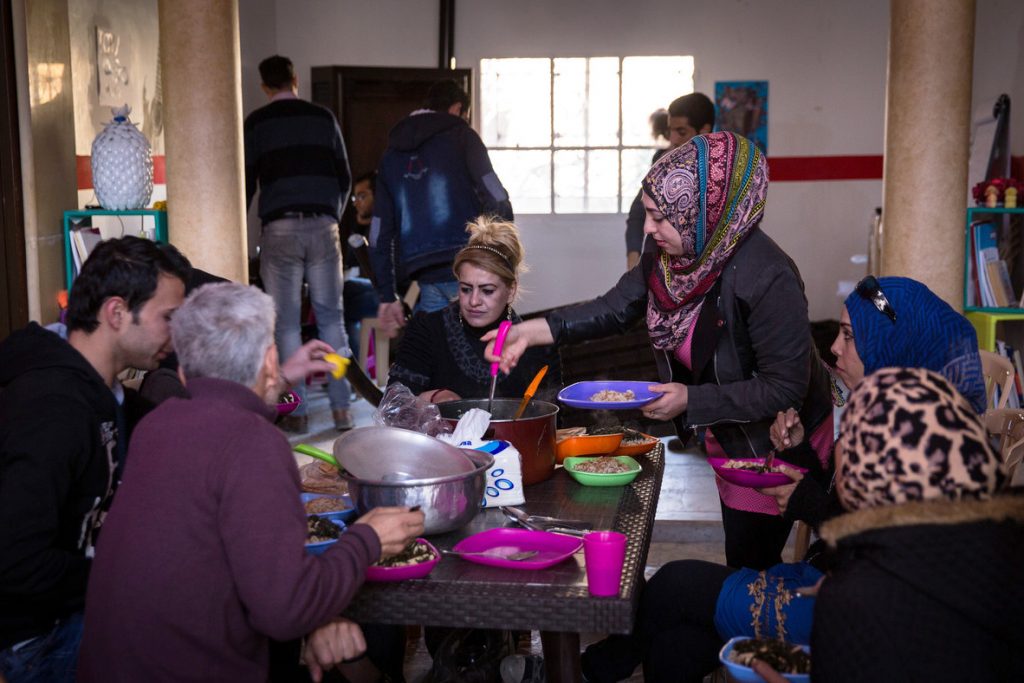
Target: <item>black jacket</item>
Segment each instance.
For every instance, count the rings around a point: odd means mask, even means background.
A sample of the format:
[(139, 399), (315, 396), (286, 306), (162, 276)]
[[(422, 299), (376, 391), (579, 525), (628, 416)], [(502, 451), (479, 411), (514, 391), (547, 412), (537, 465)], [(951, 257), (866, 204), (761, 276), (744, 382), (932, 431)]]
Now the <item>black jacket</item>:
[[(778, 411), (796, 406), (804, 423), (811, 431), (832, 411), (828, 375), (813, 346), (802, 282), (794, 262), (759, 228), (750, 233), (725, 266), (715, 285), (705, 296), (692, 339), (692, 373), (663, 351), (654, 350), (660, 379), (682, 383), (688, 386), (689, 402), (687, 411), (675, 421), (677, 430), (683, 433), (694, 427), (709, 426), (727, 454), (733, 457), (761, 456), (771, 449), (768, 430)], [(624, 330), (647, 313), (647, 277), (654, 265), (655, 254), (645, 253), (637, 266), (623, 276), (612, 290), (595, 300), (551, 313), (547, 318), (555, 342), (576, 341)], [(808, 467), (815, 463), (795, 462)]]
[(82, 609), (95, 538), (114, 491), (119, 450), (117, 435), (120, 410), (113, 393), (85, 358), (59, 336), (33, 323), (0, 342), (0, 649), (50, 630), (55, 620)]
[(811, 645), (813, 681), (951, 681), (1024, 681), (1024, 582), (1020, 581), (1024, 558), (1024, 497), (1006, 497), (982, 502), (930, 501), (867, 509), (837, 517), (822, 526), (822, 536), (837, 549), (837, 565), (822, 584), (816, 601)]

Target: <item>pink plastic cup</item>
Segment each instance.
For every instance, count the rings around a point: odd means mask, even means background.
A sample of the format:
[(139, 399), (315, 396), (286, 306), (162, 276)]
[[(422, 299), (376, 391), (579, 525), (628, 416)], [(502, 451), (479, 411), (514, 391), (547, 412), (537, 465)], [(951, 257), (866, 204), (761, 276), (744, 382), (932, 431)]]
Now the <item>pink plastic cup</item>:
[(584, 535), (584, 551), (588, 590), (592, 596), (616, 596), (619, 592), (627, 539), (626, 535), (612, 531), (596, 531)]

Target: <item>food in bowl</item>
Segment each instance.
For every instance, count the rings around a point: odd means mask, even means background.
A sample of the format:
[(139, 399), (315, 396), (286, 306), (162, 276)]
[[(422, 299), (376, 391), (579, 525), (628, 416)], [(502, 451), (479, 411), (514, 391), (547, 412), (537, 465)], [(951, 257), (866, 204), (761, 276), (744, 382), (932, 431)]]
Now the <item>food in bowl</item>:
[(321, 543), (338, 539), (342, 530), (338, 525), (327, 519), (316, 515), (312, 515), (307, 518), (307, 544)]
[(755, 658), (766, 663), (776, 671), (782, 674), (809, 674), (811, 666), (810, 656), (801, 646), (774, 639), (753, 638), (736, 642), (728, 655), (729, 660), (738, 664), (749, 667)]
[(316, 515), (334, 512), (345, 511), (351, 508), (343, 498), (335, 497), (326, 496), (313, 498), (304, 504), (306, 514), (316, 514)]
[(782, 473), (782, 469), (776, 466), (772, 466), (762, 470), (763, 464), (758, 462), (731, 460), (724, 463), (721, 467), (728, 469), (732, 469), (748, 471), (754, 471), (760, 473)]
[(635, 400), (636, 396), (632, 390), (620, 391), (605, 389), (592, 394), (588, 399), (593, 402), (625, 402)]
[(612, 457), (598, 457), (584, 462), (580, 462), (575, 465), (575, 471), (597, 474), (616, 474), (629, 472), (633, 469)]
[(650, 441), (650, 437), (636, 430), (619, 426), (612, 427), (604, 427), (592, 429), (588, 432), (590, 435), (623, 434), (623, 438), (620, 444), (622, 447), (644, 444)]
[(376, 562), (373, 566), (389, 568), (411, 566), (431, 561), (437, 557), (431, 547), (414, 539), (398, 554), (389, 558), (383, 559)]

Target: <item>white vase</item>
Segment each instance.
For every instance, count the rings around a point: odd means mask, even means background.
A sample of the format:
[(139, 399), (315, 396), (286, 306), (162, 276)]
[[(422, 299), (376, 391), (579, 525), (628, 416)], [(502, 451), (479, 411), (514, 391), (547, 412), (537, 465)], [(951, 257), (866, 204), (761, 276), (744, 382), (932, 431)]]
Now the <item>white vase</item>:
[(131, 108), (127, 105), (111, 110), (114, 117), (94, 139), (91, 151), (91, 166), (94, 190), (101, 207), (110, 210), (124, 210), (144, 208), (148, 205), (153, 189), (153, 165), (150, 144), (146, 138), (128, 118)]

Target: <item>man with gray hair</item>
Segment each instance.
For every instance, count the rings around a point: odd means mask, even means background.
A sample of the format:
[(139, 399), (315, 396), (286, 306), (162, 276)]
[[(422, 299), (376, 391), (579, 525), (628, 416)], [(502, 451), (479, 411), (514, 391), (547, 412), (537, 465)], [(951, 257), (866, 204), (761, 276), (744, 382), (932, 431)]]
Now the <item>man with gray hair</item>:
[(268, 676), (268, 639), (291, 640), (313, 632), (305, 654), (315, 679), (323, 668), (361, 653), (366, 645), (358, 625), (338, 618), (362, 583), (367, 565), (397, 553), (423, 530), (423, 513), (405, 508), (377, 508), (360, 518), (320, 557), (303, 551), (308, 531), (297, 469), (286, 438), (272, 426), (279, 368), (274, 338), (274, 304), (270, 297), (254, 288), (232, 283), (205, 285), (191, 294), (172, 319), (171, 331), (181, 376), (192, 398), (166, 400), (140, 423), (133, 436), (125, 478), (105, 524), (103, 539), (90, 578), (78, 681), (179, 680), (198, 677), (208, 680), (266, 680)]

